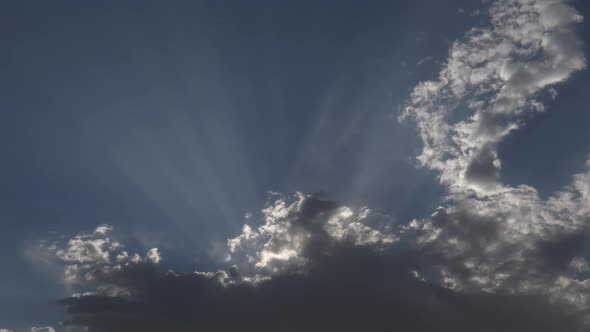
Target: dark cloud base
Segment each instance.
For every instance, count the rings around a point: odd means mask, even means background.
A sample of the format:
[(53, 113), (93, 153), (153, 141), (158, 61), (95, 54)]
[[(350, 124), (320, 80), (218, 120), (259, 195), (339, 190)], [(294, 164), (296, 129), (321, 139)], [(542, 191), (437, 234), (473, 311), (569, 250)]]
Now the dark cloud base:
[(370, 248), (342, 245), (320, 258), (307, 275), (297, 274), (277, 277), (257, 285), (245, 283), (224, 286), (216, 277), (196, 274), (172, 274), (160, 275), (152, 265), (144, 264), (121, 270), (116, 277), (117, 282), (131, 286), (134, 295), (117, 297), (99, 296), (86, 296), (64, 299), (59, 302), (66, 306), (71, 318), (65, 325), (89, 326), (89, 332), (148, 331), (417, 331), (538, 331), (584, 331), (582, 317), (567, 306), (549, 302), (543, 297), (475, 292), (459, 293), (417, 279), (410, 272), (428, 262), (411, 250), (400, 253), (376, 253)]

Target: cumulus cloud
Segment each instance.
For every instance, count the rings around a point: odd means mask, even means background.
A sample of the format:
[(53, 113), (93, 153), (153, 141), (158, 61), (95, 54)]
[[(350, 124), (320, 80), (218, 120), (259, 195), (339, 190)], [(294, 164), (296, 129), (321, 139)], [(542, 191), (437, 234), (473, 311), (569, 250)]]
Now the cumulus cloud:
[(567, 1), (553, 0), (500, 0), (492, 5), (490, 12), (492, 23), (490, 27), (471, 29), (464, 38), (455, 42), (437, 80), (422, 82), (415, 87), (400, 119), (413, 119), (422, 138), (423, 149), (417, 160), (424, 166), (440, 172), (440, 181), (450, 189), (445, 203), (430, 218), (412, 221), (405, 229), (422, 249), (437, 255), (437, 268), (443, 286), (459, 291), (475, 289), (492, 293), (500, 292), (542, 294), (555, 301), (567, 301), (587, 311), (590, 283), (578, 275), (585, 269), (586, 242), (588, 238), (590, 169), (574, 176), (571, 184), (544, 201), (533, 187), (523, 185), (514, 188), (501, 183), (501, 161), (498, 155), (498, 145), (512, 131), (524, 125), (524, 115), (545, 110), (543, 97), (555, 98), (557, 94), (554, 85), (564, 81), (575, 72), (585, 68), (585, 59), (574, 26), (583, 19)]
[(430, 217), (395, 225), (391, 219), (366, 207), (357, 208), (313, 195), (297, 194), (291, 197), (278, 195), (261, 212), (261, 223), (256, 226), (250, 213), (241, 233), (227, 241), (228, 255), (218, 271), (185, 273), (159, 270), (162, 258), (157, 248), (142, 255), (128, 253), (123, 245), (108, 237), (113, 228), (104, 224), (89, 234), (80, 234), (63, 243), (46, 246), (65, 266), (66, 281), (76, 282), (83, 291), (61, 301), (71, 317), (64, 325), (89, 327), (89, 331), (175, 331), (251, 329), (257, 331), (357, 331), (361, 330), (462, 331), (587, 331), (590, 307), (590, 280), (583, 279), (589, 268), (587, 249), (590, 214), (590, 160), (585, 171), (573, 176), (571, 184), (543, 200), (532, 186), (522, 185), (514, 187), (502, 184), (498, 145), (510, 132), (522, 127), (526, 115), (546, 110), (543, 98), (557, 98), (555, 86), (586, 66), (574, 25), (583, 19), (566, 0), (499, 0), (490, 6), (491, 26), (475, 28), (453, 44), (437, 79), (417, 84), (400, 118), (414, 120), (424, 145), (418, 163), (440, 173), (440, 182), (448, 187), (448, 195)]
[(114, 230), (112, 225), (100, 225), (92, 233), (80, 233), (66, 241), (62, 239), (49, 242), (45, 241), (40, 246), (47, 252), (52, 253), (57, 260), (63, 265), (63, 282), (70, 289), (79, 287), (83, 288), (89, 284), (95, 285), (99, 279), (98, 290), (107, 294), (116, 294), (123, 293), (127, 291), (115, 282), (109, 283), (108, 281), (116, 277), (123, 268), (147, 265), (156, 265), (162, 260), (158, 248), (152, 248), (143, 256), (137, 253), (129, 254), (124, 245), (110, 238), (108, 234)]
[(545, 293), (551, 297), (574, 302), (586, 308), (588, 304), (590, 285), (578, 275), (583, 268), (588, 249), (585, 244), (588, 240), (588, 230), (590, 199), (588, 190), (590, 171), (576, 175), (571, 185), (546, 200), (540, 199), (535, 189), (525, 186), (506, 189), (484, 197), (459, 195), (450, 196), (450, 205), (440, 208), (433, 216), (418, 227), (421, 244), (438, 252), (447, 262), (445, 269), (449, 280), (453, 280), (457, 287), (477, 287), (487, 291), (508, 291)]
[(567, 79), (575, 72), (585, 67), (585, 60), (580, 41), (573, 26), (582, 21), (582, 17), (566, 1), (554, 0), (499, 0), (490, 9), (492, 23), (491, 27), (475, 28), (469, 31), (464, 38), (453, 43), (447, 59), (440, 72), (437, 80), (422, 82), (414, 88), (409, 102), (402, 115), (401, 119), (412, 118), (416, 123), (424, 145), (422, 152), (418, 157), (419, 162), (426, 167), (439, 171), (441, 181), (453, 190), (459, 191), (467, 189), (483, 192), (500, 189), (499, 176), (501, 165), (497, 152), (498, 143), (512, 131), (520, 127), (524, 114), (545, 110), (540, 99), (544, 92), (553, 96), (555, 92), (552, 86)]
[(254, 229), (248, 225), (244, 225), (242, 234), (227, 241), (230, 254), (227, 259), (235, 261), (242, 267), (255, 266), (257, 273), (272, 274), (288, 271), (297, 271), (302, 272), (312, 264), (315, 257), (330, 250), (337, 242), (349, 242), (355, 245), (370, 245), (376, 248), (388, 245), (398, 240), (390, 231), (391, 222), (388, 216), (377, 214), (365, 207), (356, 210), (331, 201), (319, 199), (311, 195), (297, 194), (290, 200), (286, 197), (281, 197), (262, 211), (265, 223)]
[[(370, 212), (363, 209), (343, 213), (345, 207), (339, 203), (300, 194), (290, 200), (281, 197), (266, 208), (267, 220), (257, 229), (245, 228), (238, 245), (253, 244), (253, 252), (262, 253), (266, 247), (273, 252), (287, 246), (295, 252), (290, 258), (278, 257), (279, 262), (267, 261), (265, 267), (258, 264), (264, 261), (264, 255), (260, 254), (242, 264), (251, 264), (253, 273), (243, 273), (234, 264), (225, 271), (184, 273), (159, 273), (151, 264), (125, 266), (105, 281), (127, 292), (114, 296), (99, 292), (67, 298), (60, 301), (67, 308), (70, 318), (64, 325), (89, 327), (89, 331), (181, 331), (208, 330), (227, 331), (237, 329), (259, 331), (348, 331), (394, 329), (417, 331), (554, 331), (558, 328), (577, 332), (584, 322), (568, 304), (551, 302), (534, 294), (518, 295), (457, 292), (417, 277), (417, 271), (426, 271), (434, 262), (431, 256), (410, 246), (385, 251), (380, 240), (360, 241), (355, 227), (350, 228), (351, 236), (341, 236), (341, 232), (331, 232), (327, 226), (335, 218), (346, 220), (337, 222), (346, 225), (369, 218)], [(267, 234), (261, 233), (268, 224), (281, 226)], [(94, 285), (100, 285), (105, 279), (97, 278)], [(281, 268), (269, 270), (267, 265)], [(264, 241), (257, 242), (257, 237), (264, 237)], [(230, 249), (235, 243), (229, 240)]]

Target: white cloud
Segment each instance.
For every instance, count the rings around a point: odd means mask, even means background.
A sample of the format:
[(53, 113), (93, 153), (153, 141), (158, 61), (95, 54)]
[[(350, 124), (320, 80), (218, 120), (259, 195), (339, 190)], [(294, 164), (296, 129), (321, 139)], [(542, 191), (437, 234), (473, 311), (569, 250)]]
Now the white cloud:
[[(48, 243), (45, 241), (40, 244), (44, 251), (53, 254), (53, 257), (63, 264), (63, 280), (65, 285), (69, 287), (74, 286), (82, 286), (87, 283), (91, 282), (99, 275), (103, 276), (110, 273), (121, 270), (124, 267), (143, 263), (152, 264), (159, 264), (162, 259), (160, 253), (157, 248), (153, 248), (147, 251), (144, 256), (136, 253), (129, 254), (124, 245), (111, 239), (108, 235), (113, 231), (113, 227), (109, 225), (100, 225), (91, 233), (81, 233), (65, 241), (55, 241)], [(115, 291), (122, 291), (119, 288)]]
[(578, 280), (576, 274), (588, 268), (576, 245), (588, 230), (587, 222), (590, 218), (590, 169), (574, 176), (571, 184), (544, 201), (533, 187), (524, 185), (513, 187), (502, 184), (500, 177), (501, 162), (498, 155), (498, 145), (511, 131), (521, 127), (526, 114), (545, 110), (541, 97), (543, 92), (552, 98), (558, 97), (554, 85), (568, 79), (574, 72), (585, 68), (585, 58), (574, 25), (582, 21), (582, 17), (565, 0), (500, 0), (493, 5), (490, 12), (492, 27), (471, 29), (463, 38), (453, 44), (437, 80), (418, 83), (401, 117), (415, 120), (424, 147), (417, 160), (424, 166), (440, 172), (440, 181), (450, 188), (446, 206), (440, 208), (429, 218), (411, 223), (405, 230), (416, 230), (416, 242), (441, 256), (445, 263), (440, 265), (441, 283), (456, 290), (475, 288), (490, 292), (530, 292), (546, 294), (556, 299), (569, 301), (587, 308), (590, 303), (590, 281)]
[(377, 248), (393, 243), (399, 239), (387, 228), (388, 220), (387, 216), (376, 214), (367, 208), (362, 208), (357, 210), (328, 201), (324, 201), (312, 196), (299, 193), (292, 198), (280, 197), (262, 211), (264, 222), (260, 227), (254, 229), (248, 225), (244, 225), (242, 232), (239, 236), (228, 240), (228, 248), (230, 252), (229, 260), (239, 265), (241, 271), (247, 271), (257, 274), (274, 274), (289, 271), (305, 271), (313, 257), (315, 253), (310, 250), (310, 246), (321, 237), (322, 245), (328, 246), (333, 242), (345, 242), (360, 246), (368, 245)]
[[(493, 5), (491, 11), (492, 26), (487, 28), (474, 28), (461, 40), (454, 42), (445, 65), (441, 69), (438, 80), (422, 82), (416, 86), (401, 118), (411, 118), (415, 120), (424, 144), (423, 151), (417, 158), (422, 165), (441, 172), (440, 180), (453, 190), (460, 191), (468, 189), (483, 193), (501, 189), (498, 176), (501, 165), (497, 155), (497, 145), (511, 131), (520, 127), (524, 114), (545, 109), (537, 96), (545, 89), (550, 95), (556, 95), (552, 85), (564, 81), (573, 73), (585, 67), (585, 61), (580, 42), (572, 25), (583, 19), (567, 2), (556, 0), (500, 0)], [(456, 119), (463, 111), (470, 115)]]
[(30, 331), (33, 332), (55, 332), (55, 329), (49, 326), (45, 327), (32, 327)]
[(161, 261), (161, 257), (159, 252), (157, 248), (152, 248), (147, 252), (145, 256), (145, 260), (152, 263), (157, 264)]
[(95, 229), (94, 233), (103, 235), (113, 230), (113, 227), (109, 225), (100, 225)]

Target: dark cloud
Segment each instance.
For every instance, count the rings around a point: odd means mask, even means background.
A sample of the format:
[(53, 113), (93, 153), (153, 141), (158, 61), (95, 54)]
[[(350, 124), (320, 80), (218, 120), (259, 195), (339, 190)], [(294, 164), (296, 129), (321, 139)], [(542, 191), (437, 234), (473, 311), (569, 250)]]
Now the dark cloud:
[(168, 274), (155, 278), (126, 270), (120, 271), (125, 285), (133, 285), (132, 296), (85, 296), (61, 300), (67, 308), (72, 319), (66, 323), (88, 326), (90, 332), (111, 331), (230, 331), (234, 330), (255, 331), (537, 331), (578, 331), (582, 329), (582, 320), (565, 305), (550, 304), (546, 298), (534, 296), (478, 293), (458, 293), (417, 279), (409, 272), (421, 265), (421, 259), (410, 250), (395, 254), (378, 254), (366, 247), (340, 246), (329, 256), (321, 257), (321, 262), (306, 275), (296, 274), (276, 277), (269, 281), (254, 285), (248, 283), (225, 285), (215, 276), (196, 274)]

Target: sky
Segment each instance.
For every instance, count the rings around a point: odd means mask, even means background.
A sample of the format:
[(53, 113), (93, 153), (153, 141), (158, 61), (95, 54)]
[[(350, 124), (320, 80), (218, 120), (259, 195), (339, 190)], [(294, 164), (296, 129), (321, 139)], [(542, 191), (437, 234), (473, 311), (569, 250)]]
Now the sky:
[(193, 331), (197, 330), (292, 331), (585, 331), (590, 330), (590, 122), (587, 60), (590, 36), (590, 4), (583, 0), (313, 1), (26, 1), (6, 1), (1, 7), (0, 142), (3, 154), (0, 170), (0, 332)]

